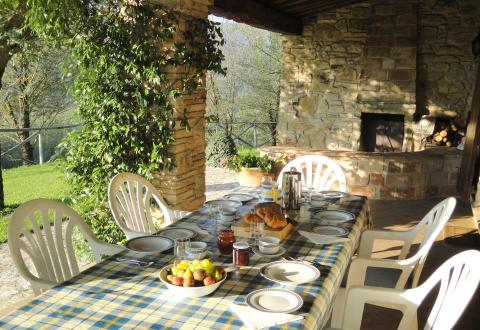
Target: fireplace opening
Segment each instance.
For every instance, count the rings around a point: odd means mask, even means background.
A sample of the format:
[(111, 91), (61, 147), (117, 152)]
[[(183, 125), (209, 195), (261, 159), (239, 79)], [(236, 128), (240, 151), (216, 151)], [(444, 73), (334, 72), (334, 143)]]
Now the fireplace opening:
[(401, 152), (403, 143), (404, 133), (404, 116), (402, 115), (367, 113), (362, 113), (361, 118), (361, 128), (360, 151), (376, 152)]

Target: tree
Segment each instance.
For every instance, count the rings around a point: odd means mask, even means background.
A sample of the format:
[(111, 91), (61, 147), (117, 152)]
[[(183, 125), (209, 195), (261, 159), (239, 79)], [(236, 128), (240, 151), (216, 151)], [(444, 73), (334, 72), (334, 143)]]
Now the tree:
[(252, 136), (251, 126), (233, 125), (231, 123), (246, 122), (268, 122), (268, 130), (258, 131), (259, 135), (275, 144), (276, 138), (276, 126), (280, 97), (281, 53), (281, 40), (280, 35), (229, 21), (222, 21), (221, 28), (226, 41), (222, 49), (225, 56), (224, 64), (228, 69), (225, 77), (214, 74), (210, 74), (207, 81), (207, 113), (218, 121), (230, 135), (234, 133), (240, 135), (245, 139)]
[(242, 95), (243, 99), (241, 101), (245, 106), (244, 116), (251, 117), (252, 108), (254, 109), (256, 120), (268, 122), (269, 133), (272, 144), (275, 145), (276, 141), (276, 125), (278, 118), (278, 113), (280, 102), (281, 53), (282, 48), (280, 35), (268, 31), (256, 29), (245, 25), (241, 25), (240, 30), (246, 38), (249, 51), (246, 56), (240, 58), (240, 63), (243, 73), (241, 76), (245, 91)]
[[(21, 2), (1, 0), (0, 3), (0, 90), (2, 86), (2, 79), (7, 65), (12, 55), (18, 47), (18, 43), (14, 40), (17, 38), (11, 36), (26, 38), (30, 35), (29, 29), (21, 29), (25, 21), (25, 10)], [(4, 208), (4, 193), (1, 158), (0, 156), (0, 210)]]
[[(59, 115), (70, 109), (70, 97), (68, 96), (69, 80), (63, 79), (60, 69), (63, 65), (65, 57), (63, 51), (54, 49), (43, 44), (37, 40), (24, 43), (21, 50), (11, 58), (3, 78), (3, 87), (0, 93), (0, 115), (12, 128), (24, 129), (34, 127), (49, 127)], [(23, 165), (31, 164), (34, 160), (32, 141), (26, 140), (30, 137), (30, 131), (22, 131), (17, 133), (17, 142), (27, 141), (21, 146)]]

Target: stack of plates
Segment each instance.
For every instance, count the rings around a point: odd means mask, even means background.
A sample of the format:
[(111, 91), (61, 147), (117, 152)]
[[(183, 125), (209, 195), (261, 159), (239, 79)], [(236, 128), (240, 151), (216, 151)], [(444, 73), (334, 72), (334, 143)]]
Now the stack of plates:
[(303, 299), (297, 293), (287, 290), (279, 288), (268, 288), (254, 291), (246, 296), (245, 301), (247, 305), (259, 311), (273, 313), (291, 313), (300, 309), (303, 304)]

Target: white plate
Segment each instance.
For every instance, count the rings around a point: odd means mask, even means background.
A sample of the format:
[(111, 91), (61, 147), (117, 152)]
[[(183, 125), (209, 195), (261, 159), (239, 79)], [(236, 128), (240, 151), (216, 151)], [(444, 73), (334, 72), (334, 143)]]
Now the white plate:
[(348, 195), (349, 194), (339, 191), (321, 191), (311, 197), (313, 198), (312, 199), (322, 198), (325, 199), (336, 199), (341, 198)]
[(155, 235), (150, 235), (146, 236), (142, 236), (131, 239), (126, 242), (126, 247), (130, 250), (141, 253), (146, 254), (153, 254), (162, 252), (167, 250), (173, 247), (174, 242), (171, 238), (162, 236)]
[(343, 236), (349, 233), (348, 232), (345, 228), (331, 225), (320, 225), (322, 226), (317, 226), (312, 229), (312, 232), (323, 235), (336, 236)]
[(303, 299), (297, 293), (283, 289), (271, 288), (273, 289), (261, 289), (252, 292), (246, 296), (245, 301), (248, 306), (260, 311), (274, 313), (290, 313), (299, 310), (303, 304)]
[(212, 200), (205, 203), (205, 205), (209, 206), (212, 205), (218, 205), (223, 208), (231, 208), (236, 209), (240, 208), (243, 204), (239, 201), (222, 199), (217, 199), (219, 200)]
[(320, 276), (320, 271), (315, 267), (304, 262), (292, 261), (276, 261), (268, 264), (261, 268), (260, 272), (262, 276), (271, 281), (284, 285), (299, 285), (317, 280)]
[(227, 200), (238, 201), (242, 203), (246, 203), (249, 201), (253, 200), (255, 197), (249, 194), (245, 193), (232, 193), (224, 196), (223, 198)]
[(166, 228), (159, 231), (158, 233), (162, 236), (170, 238), (174, 240), (182, 239), (189, 239), (193, 238), (196, 234), (196, 232), (190, 229), (184, 228), (175, 228), (171, 227), (173, 228)]
[(258, 247), (256, 246), (255, 245), (252, 249), (255, 254), (261, 257), (268, 258), (274, 258), (282, 256), (286, 251), (286, 250), (284, 247), (280, 246), (278, 252), (273, 254), (267, 254), (260, 252)]
[(316, 219), (322, 220), (326, 223), (341, 223), (353, 220), (355, 219), (355, 215), (352, 213), (346, 211), (336, 210), (322, 210), (324, 211), (319, 211), (315, 213), (313, 217)]

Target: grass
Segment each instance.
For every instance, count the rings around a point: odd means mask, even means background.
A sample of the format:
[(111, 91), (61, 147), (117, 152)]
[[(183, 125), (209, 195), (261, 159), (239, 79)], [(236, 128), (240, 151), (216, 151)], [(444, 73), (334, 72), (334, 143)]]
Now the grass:
[(65, 179), (63, 170), (55, 163), (42, 165), (24, 166), (12, 169), (3, 170), (5, 200), (6, 208), (0, 212), (0, 243), (7, 242), (7, 229), (11, 214), (17, 206), (27, 201), (38, 198), (46, 198), (68, 202), (70, 195), (70, 189)]

